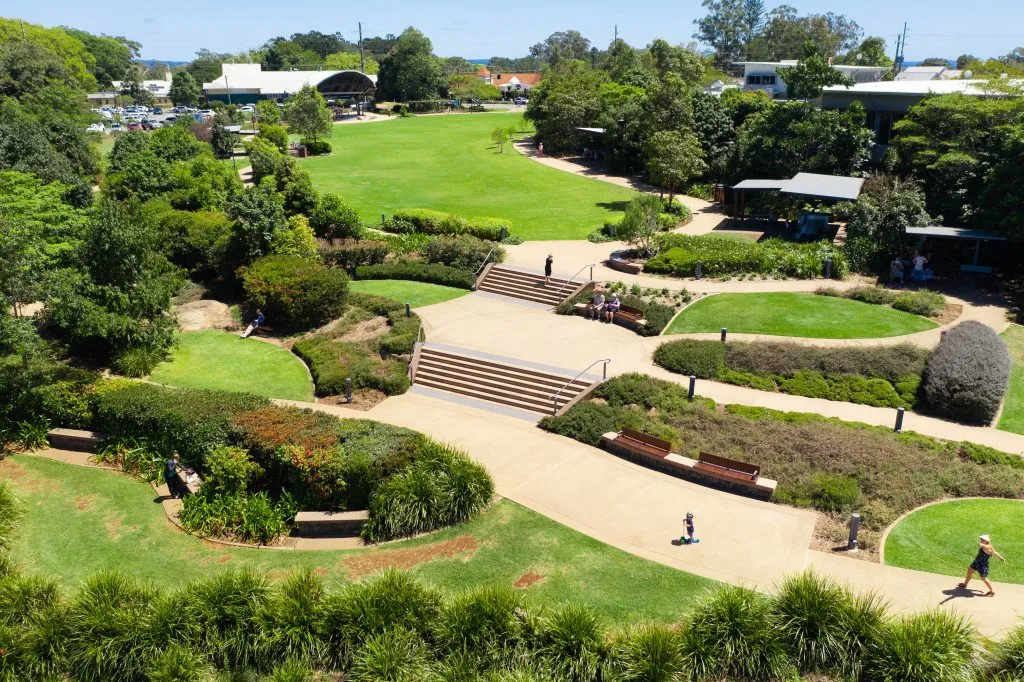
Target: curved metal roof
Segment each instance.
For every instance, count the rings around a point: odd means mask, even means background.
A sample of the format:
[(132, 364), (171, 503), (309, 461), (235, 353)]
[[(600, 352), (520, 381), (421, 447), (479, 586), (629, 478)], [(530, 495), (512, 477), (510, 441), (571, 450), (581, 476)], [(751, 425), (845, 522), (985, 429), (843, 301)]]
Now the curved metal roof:
[(376, 84), (373, 78), (359, 71), (348, 70), (334, 73), (317, 83), (317, 89), (324, 94), (364, 94), (375, 90)]

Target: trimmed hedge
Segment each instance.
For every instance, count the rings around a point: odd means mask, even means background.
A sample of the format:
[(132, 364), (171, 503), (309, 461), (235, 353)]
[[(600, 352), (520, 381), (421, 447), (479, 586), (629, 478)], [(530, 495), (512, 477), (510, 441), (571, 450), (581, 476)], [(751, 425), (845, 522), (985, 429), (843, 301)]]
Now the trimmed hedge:
[[(411, 224), (417, 232), (434, 235), (452, 235), (467, 234), (490, 241), (500, 241), (503, 227), (507, 235), (511, 228), (511, 223), (504, 219), (488, 217), (467, 217), (430, 209), (400, 209), (393, 214), (393, 221), (399, 225), (403, 223)], [(390, 225), (385, 222), (385, 230)], [(391, 229), (400, 230), (399, 226)]]
[(962, 323), (944, 333), (940, 342), (929, 359), (923, 376), (923, 391), (930, 411), (940, 416), (969, 423), (987, 425), (995, 418), (1007, 389), (1011, 367), (1011, 359), (1006, 345), (994, 330), (979, 322), (971, 320)]
[(928, 351), (909, 344), (880, 347), (833, 347), (813, 346), (784, 342), (744, 342), (724, 344), (714, 341), (684, 339), (663, 344), (654, 352), (655, 363), (670, 371), (774, 392), (884, 407), (911, 407), (915, 405)]
[(413, 262), (360, 266), (355, 269), (355, 278), (360, 280), (371, 279), (394, 279), (418, 281), (443, 285), (466, 289), (472, 289), (476, 279), (472, 271), (440, 265)]
[(807, 279), (823, 277), (827, 257), (832, 261), (832, 278), (842, 278), (848, 273), (848, 264), (841, 250), (824, 242), (801, 244), (776, 239), (754, 242), (715, 235), (697, 235), (665, 234), (658, 237), (660, 253), (646, 262), (644, 268), (647, 272), (686, 277), (695, 276), (697, 260), (701, 261), (703, 276), (728, 276), (749, 273)]
[(300, 139), (299, 144), (306, 147), (307, 152), (311, 155), (329, 154), (332, 150), (332, 145), (326, 140), (306, 138)]
[(242, 270), (243, 285), (247, 299), (265, 312), (268, 325), (295, 328), (306, 328), (319, 326), (341, 315), (344, 310), (348, 289), (348, 277), (341, 269), (327, 267), (318, 261), (312, 261), (293, 256), (267, 256), (257, 260)]
[(479, 239), (471, 235), (464, 234), (453, 236), (444, 235), (435, 237), (420, 248), (420, 252), (427, 263), (438, 264), (473, 271), (489, 256), (491, 261), (495, 263), (500, 263), (504, 261), (506, 254), (504, 249), (496, 246), (491, 242)]
[(342, 241), (321, 245), (319, 249), (320, 257), (324, 262), (347, 270), (354, 267), (365, 265), (376, 265), (384, 263), (391, 250), (386, 243), (378, 241), (355, 239), (347, 239)]
[(380, 391), (390, 396), (404, 393), (409, 387), (406, 363), (394, 358), (381, 359), (373, 354), (362, 344), (331, 339), (316, 338), (295, 342), (293, 350), (309, 367), (314, 380), (317, 396), (343, 395), (345, 390), (345, 379), (351, 377), (353, 389), (372, 389)]
[(947, 303), (946, 298), (939, 293), (926, 290), (909, 291), (911, 290), (895, 291), (879, 286), (862, 286), (841, 291), (832, 287), (823, 287), (814, 292), (820, 295), (847, 298), (871, 304), (890, 306), (895, 309), (925, 317), (935, 317), (944, 311)]

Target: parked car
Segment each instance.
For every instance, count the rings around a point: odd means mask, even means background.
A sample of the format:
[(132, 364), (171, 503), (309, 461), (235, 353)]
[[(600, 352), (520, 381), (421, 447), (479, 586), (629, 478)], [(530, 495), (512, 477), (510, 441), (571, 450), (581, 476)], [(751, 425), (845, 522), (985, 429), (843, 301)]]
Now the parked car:
[(169, 115), (171, 116), (167, 116), (164, 120), (164, 124), (171, 123), (177, 120), (178, 117), (174, 115)]
[(123, 130), (122, 124), (118, 123), (114, 123), (109, 127), (109, 131), (113, 133), (114, 132), (119, 132)]
[(155, 107), (152, 109), (152, 113), (157, 115), (162, 114), (163, 114), (163, 109), (160, 107)]
[(153, 130), (162, 127), (162, 124), (158, 121), (150, 120), (146, 120), (141, 123), (142, 130)]
[(105, 132), (105, 128), (104, 124), (100, 123), (96, 123), (89, 125), (86, 129), (87, 132), (96, 132), (103, 133)]
[(517, 105), (526, 105), (528, 101), (526, 98), (520, 97), (516, 97), (514, 100), (514, 104)]
[(203, 109), (205, 110), (200, 110), (196, 113), (201, 116), (206, 117), (210, 117), (214, 116), (214, 114), (213, 110), (207, 109)]
[(251, 113), (255, 112), (255, 107), (252, 105), (245, 105), (240, 108), (239, 111), (243, 113)]
[(127, 128), (128, 131), (133, 131), (142, 130), (142, 127), (140, 123), (136, 121), (131, 121), (133, 122), (128, 123)]

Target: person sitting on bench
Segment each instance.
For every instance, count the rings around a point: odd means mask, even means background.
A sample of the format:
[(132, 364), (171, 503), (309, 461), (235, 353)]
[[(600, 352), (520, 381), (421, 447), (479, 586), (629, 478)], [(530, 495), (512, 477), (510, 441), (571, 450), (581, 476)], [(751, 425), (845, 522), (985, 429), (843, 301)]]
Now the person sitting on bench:
[(605, 318), (608, 323), (612, 323), (614, 319), (614, 315), (620, 308), (620, 301), (617, 295), (613, 294), (611, 299), (604, 305)]
[(261, 310), (257, 309), (255, 318), (240, 336), (243, 339), (249, 336), (264, 323), (265, 317)]
[(605, 297), (602, 291), (597, 291), (594, 295), (591, 302), (587, 307), (586, 312), (586, 318), (589, 319), (600, 320), (602, 310), (605, 304)]

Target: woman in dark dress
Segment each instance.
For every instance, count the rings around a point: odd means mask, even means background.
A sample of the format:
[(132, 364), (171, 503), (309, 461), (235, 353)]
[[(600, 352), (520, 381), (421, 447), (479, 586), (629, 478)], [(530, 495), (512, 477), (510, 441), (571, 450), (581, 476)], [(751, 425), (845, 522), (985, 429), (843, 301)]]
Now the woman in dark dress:
[(989, 571), (989, 562), (992, 555), (994, 555), (1005, 562), (1005, 558), (997, 552), (991, 544), (990, 538), (987, 534), (979, 536), (979, 551), (968, 569), (964, 582), (959, 584), (959, 588), (966, 588), (972, 578), (974, 573), (977, 572), (988, 589), (988, 592), (983, 596), (994, 596), (994, 590), (992, 584), (988, 579)]
[(545, 265), (544, 269), (545, 275), (545, 286), (549, 285), (549, 280), (552, 274), (553, 255), (549, 253), (545, 261)]

